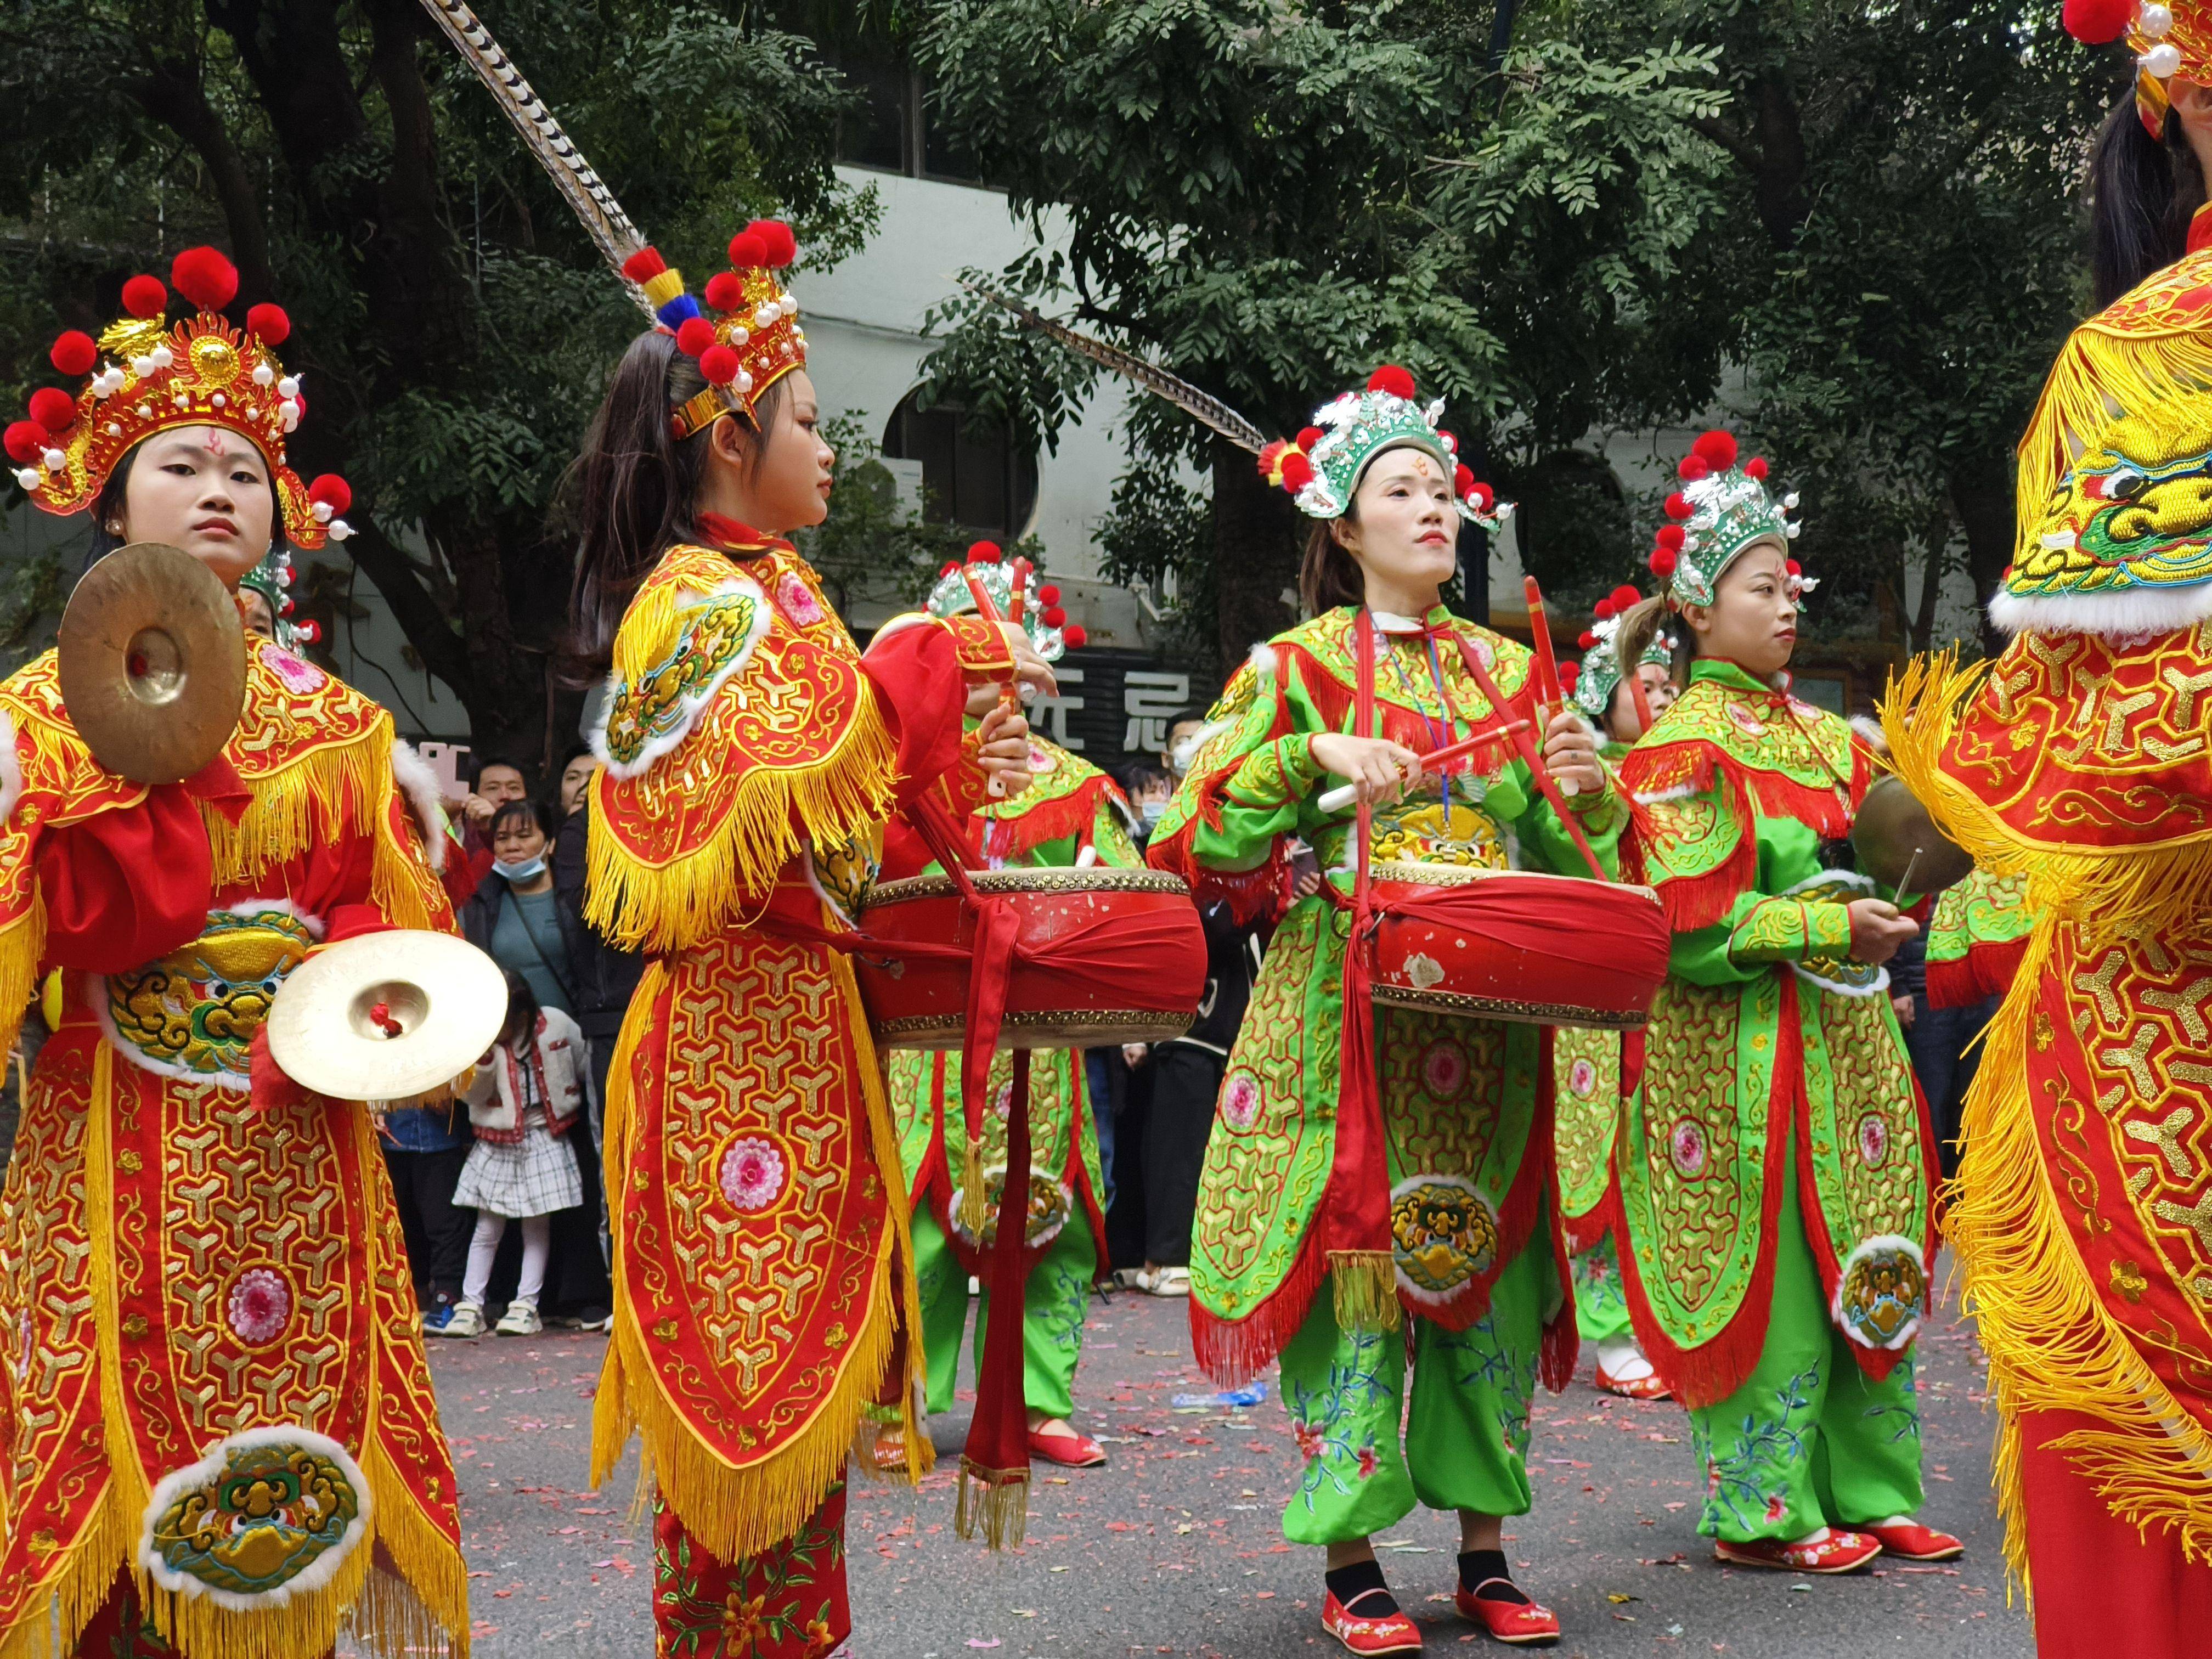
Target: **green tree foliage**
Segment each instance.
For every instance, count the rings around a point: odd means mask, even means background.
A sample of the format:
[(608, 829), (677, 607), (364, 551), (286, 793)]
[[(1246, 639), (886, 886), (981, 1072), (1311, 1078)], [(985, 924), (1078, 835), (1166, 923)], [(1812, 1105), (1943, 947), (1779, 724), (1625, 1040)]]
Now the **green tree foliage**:
[[(98, 327), (118, 313), (120, 283), (196, 240), (224, 246), (242, 271), (236, 308), (274, 298), (294, 317), (284, 361), (305, 377), (311, 410), (292, 447), (301, 471), (341, 471), (355, 483), (356, 537), (314, 557), (358, 565), (385, 594), (420, 660), (455, 690), (482, 746), (527, 752), (544, 732), (550, 657), (564, 620), (572, 544), (547, 514), (612, 363), (641, 321), (485, 91), (412, 0), (21, 0), (0, 15), (0, 388), (14, 407), (32, 386), (53, 382), (44, 349), (61, 326)], [(515, 0), (487, 7), (486, 17), (639, 222), (676, 264), (707, 275), (734, 223), (773, 210), (795, 215), (807, 259), (818, 267), (850, 250), (872, 226), (873, 199), (838, 185), (830, 151), (845, 94), (803, 40), (762, 27), (743, 4), (638, 0), (586, 8)]]
[[(989, 280), (1148, 356), (1277, 431), (1294, 431), (1317, 402), (1384, 360), (1403, 362), (1448, 408), (1473, 463), (1508, 489), (1575, 471), (1557, 461), (1598, 426), (1680, 418), (1708, 400), (1720, 372), (1718, 343), (1644, 302), (1656, 286), (1688, 282), (1726, 156), (1697, 126), (1724, 107), (1712, 49), (1661, 43), (1588, 52), (1565, 31), (1532, 32), (1498, 65), (1490, 61), (1494, 9), (1486, 0), (1349, 5), (1271, 0), (1122, 0), (1103, 7), (1048, 0), (943, 0), (920, 9), (918, 52), (949, 127), (1036, 231), (1035, 250)], [(1295, 529), (1288, 502), (1258, 483), (1249, 458), (1163, 405), (1145, 403), (1128, 419), (1133, 475), (1157, 479), (1180, 459), (1212, 469), (1210, 599), (1224, 655), (1284, 625)], [(947, 307), (948, 344), (932, 364), (934, 389), (1047, 442), (1094, 383), (1089, 369), (972, 302)], [(1164, 547), (1156, 527), (1138, 520), (1109, 532), (1109, 548)]]
[[(1657, 521), (1661, 489), (1629, 489), (1603, 453), (1610, 439), (1720, 413), (1764, 448), (1806, 500), (1805, 558), (1830, 578), (1814, 625), (1926, 643), (1938, 577), (1962, 556), (1986, 593), (2011, 550), (2009, 454), (2054, 349), (2086, 302), (2079, 191), (2087, 135), (2126, 75), (2124, 63), (2075, 46), (2049, 9), (1988, 0), (1898, 0), (1874, 8), (1813, 0), (1571, 0), (1353, 7), (1284, 0), (941, 0), (924, 9), (921, 45), (947, 121), (1035, 228), (1036, 249), (987, 280), (1152, 358), (1280, 433), (1378, 360), (1401, 361), (1448, 404), (1466, 456), (1520, 504), (1522, 557), (1557, 599), (1579, 602), (1628, 574)], [(1280, 624), (1296, 525), (1237, 451), (1150, 401), (1129, 418), (1130, 465), (1104, 542), (1119, 571), (1176, 577), (1206, 607), (1224, 658)], [(983, 307), (948, 307), (936, 386), (1047, 441), (1094, 385), (1091, 371)], [(1165, 479), (1179, 458), (1212, 465), (1211, 511), (1199, 516)], [(1908, 617), (1906, 566), (1928, 575)], [(1511, 24), (1510, 50), (1492, 61), (1498, 22)]]

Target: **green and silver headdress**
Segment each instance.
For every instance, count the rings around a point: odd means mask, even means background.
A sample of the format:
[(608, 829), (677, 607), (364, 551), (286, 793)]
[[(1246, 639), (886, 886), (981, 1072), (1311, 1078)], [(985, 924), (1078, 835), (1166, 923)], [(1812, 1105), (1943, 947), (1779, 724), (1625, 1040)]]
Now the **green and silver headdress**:
[[(1721, 576), (1744, 551), (1762, 541), (1777, 541), (1784, 547), (1798, 535), (1800, 526), (1788, 516), (1799, 504), (1794, 491), (1776, 500), (1765, 488), (1766, 463), (1755, 457), (1738, 466), (1738, 446), (1731, 434), (1717, 429), (1704, 433), (1676, 469), (1683, 487), (1668, 497), (1664, 508), (1669, 522), (1660, 527), (1648, 567), (1665, 581), (1672, 606), (1712, 605)], [(1816, 580), (1803, 578), (1796, 560), (1788, 560), (1787, 569), (1797, 592), (1810, 591)]]
[(1334, 520), (1346, 514), (1364, 471), (1376, 456), (1393, 447), (1413, 447), (1426, 452), (1452, 474), (1454, 499), (1462, 516), (1493, 532), (1511, 514), (1513, 504), (1497, 502), (1491, 489), (1457, 459), (1455, 439), (1436, 425), (1444, 408), (1441, 398), (1422, 407), (1411, 372), (1395, 365), (1385, 365), (1372, 373), (1364, 391), (1345, 393), (1316, 412), (1313, 423), (1291, 440), (1270, 443), (1259, 452), (1259, 470), (1270, 483), (1291, 493), (1301, 512), (1316, 519)]
[(290, 619), (295, 607), (289, 593), (293, 575), (289, 550), (275, 547), (251, 570), (239, 579), (239, 587), (259, 593), (266, 600), (272, 617), (274, 642), (285, 651), (296, 651), (301, 645), (314, 644), (320, 640), (320, 628), (313, 619), (295, 623)]
[[(944, 617), (980, 611), (1020, 622), (1039, 656), (1048, 661), (1058, 660), (1066, 649), (1082, 647), (1088, 638), (1083, 627), (1067, 622), (1056, 585), (1036, 583), (1036, 572), (1026, 558), (1006, 559), (998, 544), (982, 540), (970, 545), (966, 562), (947, 562), (924, 605), (929, 615)], [(988, 605), (979, 603), (978, 591)]]
[[(1598, 602), (1592, 626), (1582, 634), (1578, 642), (1584, 653), (1571, 689), (1575, 704), (1595, 720), (1608, 716), (1613, 697), (1627, 671), (1618, 654), (1617, 638), (1622, 616), (1644, 597), (1634, 587), (1625, 584)], [(1650, 664), (1672, 671), (1677, 641), (1662, 629), (1656, 633), (1638, 659), (1638, 665)]]

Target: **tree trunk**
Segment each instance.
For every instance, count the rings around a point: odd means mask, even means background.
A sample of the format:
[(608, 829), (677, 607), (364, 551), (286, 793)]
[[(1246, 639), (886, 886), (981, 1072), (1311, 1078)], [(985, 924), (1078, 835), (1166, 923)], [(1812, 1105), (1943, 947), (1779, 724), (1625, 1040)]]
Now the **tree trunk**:
[(2000, 653), (2006, 636), (1988, 618), (1986, 606), (2010, 563), (2014, 547), (2014, 492), (2008, 457), (1987, 455), (1964, 459), (1953, 467), (1948, 483), (1950, 497), (1965, 533), (1968, 570), (1973, 580), (1978, 604), (1983, 607), (1981, 628), (1984, 650), (1992, 656)]
[(270, 299), (273, 289), (265, 233), (253, 180), (221, 118), (207, 100), (198, 60), (158, 60), (131, 87), (132, 96), (149, 116), (165, 124), (197, 152), (205, 167), (230, 237), (232, 258), (240, 273), (240, 302), (248, 304)]
[(1231, 673), (1255, 644), (1267, 640), (1297, 621), (1296, 598), (1300, 526), (1305, 522), (1285, 492), (1266, 483), (1246, 451), (1218, 438), (1212, 445), (1214, 550), (1218, 638), (1223, 672)]

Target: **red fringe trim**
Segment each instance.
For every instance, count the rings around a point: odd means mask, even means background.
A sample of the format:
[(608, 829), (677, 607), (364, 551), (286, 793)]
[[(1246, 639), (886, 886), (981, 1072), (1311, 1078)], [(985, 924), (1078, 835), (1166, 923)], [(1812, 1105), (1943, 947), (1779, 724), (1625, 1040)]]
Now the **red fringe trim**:
[(1209, 1313), (1194, 1294), (1189, 1301), (1189, 1319), (1194, 1359), (1205, 1376), (1227, 1389), (1244, 1387), (1272, 1364), (1304, 1322), (1327, 1270), (1327, 1255), (1318, 1223), (1310, 1223), (1291, 1269), (1274, 1292), (1242, 1320), (1228, 1321)]
[(1964, 957), (1940, 961), (1930, 958), (1926, 964), (1926, 988), (1931, 1006), (1940, 1008), (1968, 1007), (1991, 997), (2002, 997), (2008, 992), (2027, 948), (2028, 937), (2009, 941), (1972, 944)]
[[(1346, 724), (1355, 695), (1309, 652), (1297, 646), (1277, 646), (1285, 657), (1296, 657), (1305, 670), (1301, 680), (1328, 730), (1341, 732), (1348, 729)], [(1376, 706), (1381, 728), (1379, 735), (1422, 755), (1439, 748), (1438, 725), (1419, 713), (1382, 702), (1378, 696)], [(1517, 756), (1517, 750), (1510, 738), (1501, 738), (1473, 750), (1461, 764), (1469, 773), (1490, 774), (1498, 771)], [(1526, 681), (1519, 690), (1507, 695), (1506, 720), (1534, 716), (1533, 684)], [(1474, 714), (1471, 708), (1455, 708), (1461, 718), (1487, 719), (1489, 714)]]
[(1803, 1064), (1794, 984), (1784, 969), (1783, 1008), (1770, 1102), (1759, 1251), (1753, 1280), (1735, 1317), (1720, 1334), (1692, 1349), (1680, 1348), (1669, 1339), (1651, 1310), (1639, 1275), (1622, 1191), (1617, 1181), (1610, 1195), (1608, 1220), (1614, 1228), (1625, 1298), (1639, 1344), (1661, 1377), (1686, 1407), (1698, 1408), (1717, 1404), (1736, 1391), (1755, 1367), (1763, 1347), (1771, 1311), (1779, 1215), (1783, 1196), (1781, 1164), (1802, 1087)]
[(982, 850), (989, 856), (1009, 861), (1025, 856), (1046, 843), (1072, 836), (1087, 836), (1094, 827), (1100, 806), (1120, 793), (1109, 777), (1101, 774), (1085, 780), (1072, 794), (1041, 804), (1015, 817), (979, 817), (982, 829)]
[[(1146, 845), (1146, 858), (1150, 867), (1180, 877), (1191, 889), (1195, 901), (1200, 904), (1224, 902), (1239, 926), (1274, 919), (1280, 907), (1280, 896), (1286, 884), (1287, 861), (1279, 837), (1271, 847), (1267, 860), (1254, 870), (1226, 872), (1201, 864), (1194, 852), (1196, 823), (1192, 821), (1168, 838), (1155, 837)], [(1219, 823), (1218, 806), (1210, 799), (1202, 799), (1200, 809), (1217, 829)]]

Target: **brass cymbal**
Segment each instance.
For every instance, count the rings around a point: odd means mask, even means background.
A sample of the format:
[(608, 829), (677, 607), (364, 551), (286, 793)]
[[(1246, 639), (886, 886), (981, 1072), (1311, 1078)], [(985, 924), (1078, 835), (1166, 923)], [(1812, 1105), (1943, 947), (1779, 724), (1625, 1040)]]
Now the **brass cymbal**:
[(72, 722), (100, 763), (110, 771), (145, 784), (172, 782), (193, 776), (216, 757), (237, 726), (246, 694), (245, 634), (235, 602), (219, 578), (192, 556), (166, 544), (134, 543), (105, 556), (86, 572), (70, 598), (58, 629), (57, 668), (63, 701)]
[(1923, 805), (1896, 775), (1885, 774), (1869, 787), (1853, 824), (1850, 836), (1860, 872), (1893, 890), (1911, 869), (1911, 897), (1940, 892), (1964, 878), (1974, 868), (1971, 856), (1942, 832)]
[(416, 930), (394, 930), (356, 936), (319, 951), (284, 980), (267, 1015), (271, 1057), (286, 1074), (304, 1087), (337, 1099), (405, 1101), (444, 1087), (476, 1063), (497, 1039), (507, 1012), (504, 973), (487, 953), (453, 935)]

